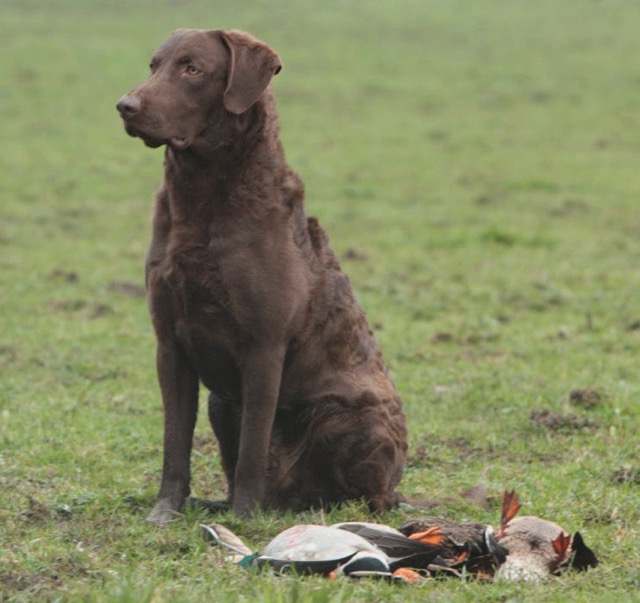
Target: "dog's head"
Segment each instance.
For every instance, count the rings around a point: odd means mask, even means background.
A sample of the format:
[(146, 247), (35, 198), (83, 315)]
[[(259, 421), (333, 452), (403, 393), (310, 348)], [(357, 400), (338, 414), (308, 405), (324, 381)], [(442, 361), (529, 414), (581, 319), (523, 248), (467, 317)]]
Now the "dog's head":
[(156, 51), (150, 63), (151, 74), (148, 80), (124, 95), (116, 105), (129, 135), (141, 138), (147, 146), (156, 147), (167, 144), (175, 150), (186, 150), (215, 121), (227, 114), (240, 115), (247, 111), (263, 94), (271, 79), (281, 68), (280, 58), (275, 51), (249, 34), (238, 31), (181, 29), (174, 32)]

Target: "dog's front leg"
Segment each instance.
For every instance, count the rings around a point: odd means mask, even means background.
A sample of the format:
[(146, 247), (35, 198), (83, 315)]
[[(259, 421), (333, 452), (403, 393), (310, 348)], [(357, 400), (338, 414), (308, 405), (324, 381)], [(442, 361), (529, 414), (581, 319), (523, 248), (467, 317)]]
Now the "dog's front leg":
[(271, 436), (279, 394), (284, 358), (284, 346), (252, 350), (246, 357), (241, 367), (242, 389), (242, 413), (238, 459), (235, 471), (235, 475), (232, 508), (234, 513), (245, 517), (263, 505), (265, 493)]
[(198, 405), (198, 377), (182, 351), (175, 342), (167, 343), (158, 341), (157, 356), (158, 377), (162, 395), (164, 411), (164, 450), (162, 480), (158, 499), (147, 520), (153, 523), (164, 524), (175, 518), (177, 513), (181, 511), (185, 500), (190, 492), (190, 455)]

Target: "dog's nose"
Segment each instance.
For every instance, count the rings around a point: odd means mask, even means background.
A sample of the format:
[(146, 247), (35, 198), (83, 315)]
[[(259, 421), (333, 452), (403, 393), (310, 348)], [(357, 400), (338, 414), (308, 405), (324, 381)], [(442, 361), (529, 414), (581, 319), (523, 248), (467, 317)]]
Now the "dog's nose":
[(141, 102), (137, 97), (130, 95), (124, 95), (118, 102), (116, 106), (117, 109), (122, 116), (130, 116), (140, 111), (141, 106)]

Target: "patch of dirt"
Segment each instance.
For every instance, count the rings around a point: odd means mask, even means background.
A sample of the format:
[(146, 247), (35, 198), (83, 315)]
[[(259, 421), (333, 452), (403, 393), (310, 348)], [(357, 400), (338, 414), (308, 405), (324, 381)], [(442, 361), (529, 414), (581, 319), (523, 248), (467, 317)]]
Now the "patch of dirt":
[(79, 279), (78, 274), (74, 271), (70, 271), (59, 268), (56, 268), (51, 272), (50, 277), (51, 279), (64, 282), (71, 283), (76, 283)]
[(406, 498), (404, 502), (408, 504), (416, 509), (425, 510), (430, 510), (436, 507), (446, 505), (451, 505), (456, 503), (456, 499), (452, 497), (442, 497), (444, 498), (428, 499), (410, 498)]
[(11, 346), (6, 345), (2, 345), (0, 348), (0, 366), (6, 366), (15, 363), (17, 359), (17, 352), (15, 348)]
[(578, 431), (584, 429), (596, 429), (600, 427), (598, 423), (587, 418), (571, 414), (554, 413), (547, 409), (533, 409), (530, 414), (531, 421), (534, 427), (539, 428), (548, 429), (552, 431)]
[(473, 346), (483, 343), (491, 343), (496, 341), (499, 339), (499, 335), (496, 333), (488, 333), (475, 333), (467, 335), (462, 339), (463, 343)]
[(469, 503), (479, 507), (485, 510), (489, 510), (491, 507), (489, 495), (485, 487), (481, 485), (477, 485), (468, 489), (462, 493), (462, 498)]
[(48, 576), (42, 573), (26, 574), (22, 575), (17, 572), (8, 572), (8, 574), (2, 576), (2, 581), (3, 587), (10, 591), (19, 592), (27, 590), (37, 592), (49, 588), (59, 588), (64, 585), (63, 581), (57, 576)]
[(481, 448), (476, 446), (472, 446), (468, 441), (462, 438), (451, 438), (443, 441), (444, 446), (450, 449), (452, 448), (457, 450), (462, 458), (465, 458), (479, 454), (482, 450)]
[(404, 501), (410, 505), (419, 509), (432, 509), (439, 506), (446, 505), (454, 505), (461, 501), (465, 501), (470, 504), (477, 506), (485, 510), (489, 510), (496, 506), (494, 503), (498, 498), (489, 496), (485, 487), (480, 485), (477, 485), (465, 491), (461, 492), (459, 496), (449, 496), (431, 499), (408, 498)]
[(614, 472), (611, 477), (611, 481), (616, 484), (626, 484), (628, 483), (636, 485), (640, 485), (640, 471), (631, 465), (623, 465)]
[(49, 301), (47, 305), (51, 310), (67, 314), (79, 313), (82, 312), (90, 319), (94, 319), (109, 315), (115, 314), (114, 309), (107, 304), (101, 303), (89, 303), (83, 299), (77, 299), (75, 300), (53, 301)]
[(109, 290), (129, 297), (140, 298), (146, 297), (146, 291), (145, 287), (136, 283), (128, 281), (112, 281), (108, 287)]
[(358, 261), (365, 261), (368, 259), (368, 255), (366, 252), (350, 247), (345, 252), (343, 256), (345, 260)]
[(451, 342), (455, 339), (452, 333), (446, 332), (437, 332), (431, 337), (430, 342), (432, 344), (447, 343)]
[(82, 299), (75, 299), (77, 300), (53, 301), (48, 302), (49, 308), (57, 312), (70, 313), (81, 311), (85, 309), (89, 305), (86, 301)]
[(27, 521), (33, 522), (47, 520), (51, 517), (50, 509), (45, 505), (33, 497), (25, 494), (26, 497), (29, 503), (29, 508), (26, 510), (21, 512), (21, 517)]
[(89, 318), (93, 319), (100, 318), (104, 316), (115, 314), (115, 312), (113, 308), (107, 304), (98, 304), (92, 305), (89, 311)]
[(411, 467), (422, 468), (428, 467), (432, 464), (429, 459), (429, 455), (425, 446), (423, 445), (417, 445), (413, 453), (413, 454), (408, 455), (406, 465), (407, 467)]
[(599, 405), (603, 398), (602, 394), (598, 390), (585, 388), (579, 388), (577, 389), (573, 389), (569, 394), (569, 400), (571, 404), (582, 407), (586, 409), (592, 409)]

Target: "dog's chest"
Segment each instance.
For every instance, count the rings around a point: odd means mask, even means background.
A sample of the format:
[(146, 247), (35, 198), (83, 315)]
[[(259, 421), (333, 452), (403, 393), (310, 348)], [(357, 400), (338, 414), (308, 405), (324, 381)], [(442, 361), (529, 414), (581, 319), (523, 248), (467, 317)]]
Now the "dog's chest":
[(220, 323), (227, 325), (233, 322), (233, 312), (229, 281), (223, 259), (219, 253), (208, 245), (196, 244), (184, 244), (170, 247), (162, 264), (161, 279), (165, 285), (163, 295), (172, 297), (173, 319), (175, 323), (189, 324), (201, 329), (212, 328), (219, 330)]
[(274, 257), (278, 255), (279, 246), (266, 246), (254, 237), (211, 233), (206, 239), (193, 237), (178, 230), (170, 236), (157, 272), (158, 295), (154, 296), (160, 304), (169, 304), (171, 308), (170, 320), (185, 332), (197, 332), (203, 335), (203, 339), (222, 340), (234, 345), (243, 344), (242, 340), (255, 335), (264, 328), (265, 324), (278, 320), (279, 313), (288, 307), (291, 302), (284, 293), (292, 288), (283, 286), (281, 281), (288, 279)]
[(237, 349), (245, 336), (236, 318), (222, 266), (215, 255), (202, 246), (176, 248), (174, 253), (167, 252), (164, 258), (150, 273), (150, 301), (152, 313), (158, 334), (167, 333), (176, 339), (187, 354), (202, 380), (210, 389), (214, 386), (232, 391), (236, 380), (235, 358)]

